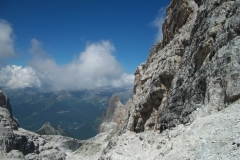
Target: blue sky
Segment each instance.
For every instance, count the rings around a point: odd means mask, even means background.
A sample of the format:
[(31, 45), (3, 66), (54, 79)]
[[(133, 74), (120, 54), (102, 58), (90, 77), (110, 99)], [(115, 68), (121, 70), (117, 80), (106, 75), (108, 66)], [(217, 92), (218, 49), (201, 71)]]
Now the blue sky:
[[(53, 86), (53, 84), (59, 84), (52, 88), (66, 89), (84, 88), (86, 82), (90, 83), (86, 88), (106, 86), (106, 85), (122, 87), (129, 85), (133, 77), (132, 75), (138, 65), (146, 60), (150, 48), (161, 36), (161, 24), (165, 15), (164, 7), (169, 6), (170, 0), (161, 1), (157, 0), (139, 0), (66, 0), (0, 0), (0, 16), (1, 22), (0, 29), (4, 38), (0, 42), (4, 46), (9, 45), (8, 49), (0, 50), (1, 74), (5, 74), (13, 70), (17, 75), (5, 76), (4, 80), (0, 81), (0, 87), (8, 86), (14, 88)], [(85, 75), (72, 78), (62, 78), (61, 82), (57, 82), (60, 76), (63, 71), (69, 73), (68, 77), (73, 77), (72, 74)], [(73, 86), (66, 85), (66, 83), (74, 83), (79, 79), (84, 79), (81, 85), (77, 84)], [(20, 77), (24, 76), (22, 82), (16, 82), (16, 76)], [(118, 80), (123, 77), (127, 78), (125, 82)], [(34, 74), (35, 80), (31, 79)], [(11, 83), (6, 83), (12, 81)]]

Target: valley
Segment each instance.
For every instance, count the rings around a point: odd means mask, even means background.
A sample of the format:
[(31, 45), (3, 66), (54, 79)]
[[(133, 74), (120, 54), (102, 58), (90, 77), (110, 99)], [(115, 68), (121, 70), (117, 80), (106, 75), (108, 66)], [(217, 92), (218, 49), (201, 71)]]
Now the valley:
[(47, 92), (41, 92), (37, 90), (32, 89), (18, 90), (7, 90), (5, 91), (8, 97), (11, 97), (11, 103), (13, 110), (14, 117), (18, 119), (20, 126), (25, 129), (29, 130), (33, 132), (37, 131), (44, 123), (49, 122), (54, 126), (59, 125), (73, 137), (79, 139), (87, 139), (92, 137), (97, 134), (100, 118), (105, 108), (108, 106), (109, 100), (113, 94), (118, 95), (123, 103), (127, 101), (131, 96), (132, 89), (104, 89), (89, 90), (69, 91)]

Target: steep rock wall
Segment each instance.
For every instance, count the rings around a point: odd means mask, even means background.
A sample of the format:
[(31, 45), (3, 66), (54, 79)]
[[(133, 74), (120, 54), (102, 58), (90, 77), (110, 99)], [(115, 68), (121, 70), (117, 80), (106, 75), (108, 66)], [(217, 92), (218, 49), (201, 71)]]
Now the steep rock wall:
[[(115, 135), (104, 132), (98, 135), (86, 145), (73, 154), (66, 158), (70, 160), (74, 159), (115, 159), (119, 160), (130, 159), (146, 159), (150, 160), (163, 159), (231, 159), (235, 160), (239, 159), (240, 153), (240, 121), (239, 117), (240, 105), (240, 16), (240, 0), (172, 0), (167, 10), (167, 15), (163, 25), (163, 39), (154, 45), (150, 51), (147, 61), (139, 66), (135, 73), (135, 79), (133, 93), (133, 99), (129, 101), (125, 106), (120, 105), (117, 110), (124, 111), (125, 115), (121, 114), (122, 120), (127, 123), (120, 126), (125, 132)], [(115, 123), (113, 107), (111, 113)]]
[(191, 122), (196, 118), (222, 110), (232, 103), (240, 98), (240, 48), (240, 13), (239, 0), (234, 1), (226, 0), (172, 0), (167, 10), (167, 15), (163, 25), (163, 39), (152, 47), (147, 61), (139, 66), (135, 73), (135, 79), (133, 95), (133, 103), (135, 107), (135, 111), (131, 116), (133, 120), (129, 127), (136, 132), (141, 132), (147, 130), (156, 130), (161, 131), (165, 129), (177, 126), (179, 124), (185, 124)]

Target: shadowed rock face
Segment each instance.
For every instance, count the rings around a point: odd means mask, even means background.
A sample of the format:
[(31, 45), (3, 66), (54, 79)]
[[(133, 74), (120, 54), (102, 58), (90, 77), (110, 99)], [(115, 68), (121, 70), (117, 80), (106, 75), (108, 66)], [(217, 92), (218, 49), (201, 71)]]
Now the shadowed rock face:
[(172, 0), (167, 10), (167, 15), (163, 25), (163, 39), (152, 47), (147, 61), (139, 66), (135, 73), (135, 79), (133, 97), (133, 102), (135, 107), (133, 129), (136, 132), (142, 132), (146, 130), (156, 130), (161, 131), (181, 124), (185, 124), (193, 121), (196, 117), (200, 117), (223, 109), (235, 101), (240, 98), (240, 68), (239, 64), (240, 60), (240, 51), (239, 47), (240, 43), (240, 22), (239, 15), (240, 17), (239, 1), (219, 0)]
[(4, 95), (2, 91), (0, 89), (0, 109), (2, 113), (0, 116), (0, 125), (6, 127), (13, 129), (18, 129), (19, 125), (16, 119), (14, 119), (12, 113), (12, 109), (11, 107), (9, 98), (5, 95)]

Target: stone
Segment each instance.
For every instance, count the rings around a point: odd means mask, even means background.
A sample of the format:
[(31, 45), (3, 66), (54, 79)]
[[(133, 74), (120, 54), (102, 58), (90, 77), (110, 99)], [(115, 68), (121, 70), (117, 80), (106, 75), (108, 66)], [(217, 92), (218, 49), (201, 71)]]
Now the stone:
[(130, 109), (132, 106), (133, 108), (132, 103), (130, 99), (124, 106), (120, 101), (119, 98), (117, 95), (113, 95), (110, 100), (109, 102), (109, 106), (107, 107), (102, 115), (101, 120), (99, 127), (99, 133), (105, 132), (112, 129), (116, 131), (116, 132), (120, 132), (126, 129), (128, 121), (130, 114), (131, 113), (129, 112), (134, 113), (130, 111)]
[(239, 74), (240, 69), (239, 64), (239, 22), (239, 1), (219, 1), (215, 0), (213, 1), (173, 0), (167, 10), (167, 15), (163, 25), (163, 39), (154, 45), (150, 51), (147, 61), (139, 66), (135, 73), (135, 78), (133, 96), (133, 102), (135, 107), (134, 120), (133, 127), (135, 132), (142, 132), (148, 130), (156, 130), (160, 132), (168, 128), (174, 127), (180, 124), (185, 124), (194, 121), (195, 118), (206, 115), (219, 111), (227, 107), (231, 103), (240, 98), (239, 79)]

